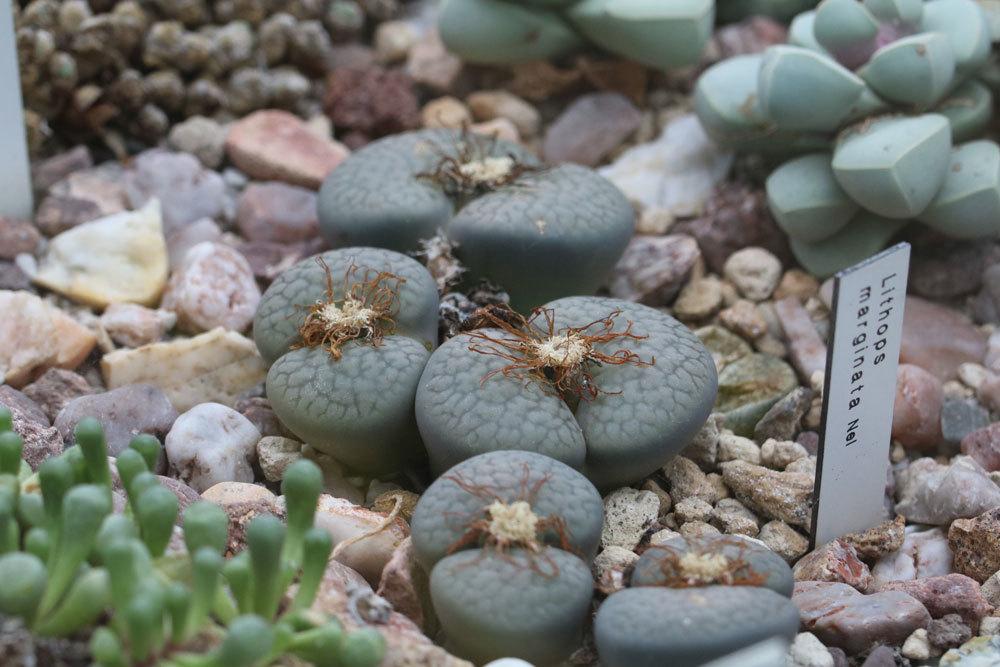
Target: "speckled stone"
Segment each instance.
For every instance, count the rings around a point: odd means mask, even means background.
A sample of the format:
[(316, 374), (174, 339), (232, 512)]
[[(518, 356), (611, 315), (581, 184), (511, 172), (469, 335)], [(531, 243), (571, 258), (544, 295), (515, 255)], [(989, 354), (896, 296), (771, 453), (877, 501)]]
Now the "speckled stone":
[(867, 592), (872, 585), (873, 579), (867, 565), (860, 560), (854, 547), (839, 539), (823, 545), (806, 555), (795, 564), (793, 569), (795, 581), (819, 581), (844, 583), (849, 585), (863, 593)]
[(768, 517), (782, 520), (792, 525), (808, 528), (811, 522), (811, 509), (814, 481), (812, 476), (804, 473), (775, 471), (741, 461), (732, 461), (722, 465), (723, 477), (736, 498), (758, 514)]
[(1000, 569), (1000, 506), (969, 519), (959, 519), (953, 522), (948, 532), (948, 544), (954, 555), (955, 570), (968, 576), (979, 582), (983, 582)]
[(782, 360), (770, 355), (755, 353), (743, 357), (726, 366), (719, 375), (719, 392), (714, 411), (725, 414), (727, 427), (739, 435), (751, 435), (760, 420), (775, 403), (798, 386), (798, 381), (794, 371)]
[(946, 575), (887, 583), (879, 589), (885, 591), (902, 591), (912, 596), (921, 602), (933, 618), (941, 618), (949, 614), (958, 614), (974, 631), (978, 630), (980, 620), (992, 610), (992, 605), (982, 596), (979, 583), (970, 577), (956, 573)]

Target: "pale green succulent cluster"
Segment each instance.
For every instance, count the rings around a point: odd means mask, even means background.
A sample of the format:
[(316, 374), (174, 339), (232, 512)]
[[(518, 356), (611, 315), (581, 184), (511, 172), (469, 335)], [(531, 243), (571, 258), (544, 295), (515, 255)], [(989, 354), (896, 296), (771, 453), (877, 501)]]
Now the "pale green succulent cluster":
[(732, 58), (707, 70), (696, 86), (696, 111), (711, 137), (740, 151), (797, 156), (778, 167), (766, 181), (771, 214), (790, 237), (793, 253), (807, 269), (826, 276), (877, 251), (906, 223), (917, 220), (955, 238), (981, 238), (1000, 234), (1000, 146), (987, 140), (969, 141), (982, 134), (992, 115), (992, 94), (979, 79), (991, 55), (991, 31), (986, 15), (974, 0), (824, 0), (816, 10), (798, 15), (791, 24), (788, 45), (774, 46), (762, 54)]
[(697, 61), (712, 32), (715, 15), (713, 0), (528, 0), (445, 0), (441, 8), (439, 31), (446, 46), (468, 62), (486, 64), (505, 64), (562, 57), (578, 52), (592, 45), (614, 54), (655, 68), (666, 68), (692, 64)]

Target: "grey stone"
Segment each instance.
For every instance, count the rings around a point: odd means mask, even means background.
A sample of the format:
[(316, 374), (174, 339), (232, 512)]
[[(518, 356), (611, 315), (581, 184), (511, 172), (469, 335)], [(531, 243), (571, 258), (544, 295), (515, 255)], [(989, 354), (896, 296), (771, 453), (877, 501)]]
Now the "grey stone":
[(813, 391), (806, 387), (798, 387), (790, 392), (771, 407), (764, 415), (754, 428), (754, 439), (760, 443), (770, 438), (780, 441), (786, 441), (793, 440), (800, 430), (802, 418), (810, 408), (813, 397)]
[(945, 441), (951, 444), (958, 444), (967, 434), (990, 425), (989, 412), (973, 399), (965, 399), (946, 395), (942, 406), (941, 417), (941, 430)]
[(78, 397), (95, 393), (96, 389), (90, 385), (84, 377), (72, 371), (58, 368), (50, 368), (36, 380), (23, 388), (23, 393), (40, 406), (50, 421), (54, 421), (59, 413), (66, 404)]
[(138, 208), (154, 197), (160, 199), (165, 235), (202, 218), (220, 218), (226, 210), (227, 202), (226, 185), (218, 173), (205, 169), (195, 156), (184, 153), (176, 153), (161, 149), (152, 149), (139, 154), (134, 159), (125, 180), (129, 199), (133, 207)]
[(945, 526), (958, 518), (974, 517), (1000, 505), (1000, 490), (980, 464), (970, 457), (961, 456), (955, 458), (950, 465), (942, 465), (929, 458), (919, 459), (911, 464), (901, 475), (897, 475), (897, 493), (898, 497), (897, 510), (911, 522)]
[(619, 146), (641, 124), (642, 114), (625, 96), (611, 91), (583, 95), (575, 100), (549, 127), (542, 146), (543, 158), (550, 163), (574, 162), (588, 166), (596, 166), (606, 156)]

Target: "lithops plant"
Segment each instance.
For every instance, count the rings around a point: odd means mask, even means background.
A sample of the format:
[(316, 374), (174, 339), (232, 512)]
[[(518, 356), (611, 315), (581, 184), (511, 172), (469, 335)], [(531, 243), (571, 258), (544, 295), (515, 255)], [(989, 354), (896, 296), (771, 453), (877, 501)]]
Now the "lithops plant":
[(389, 137), (373, 143), (352, 155), (326, 178), (318, 197), (321, 234), (333, 245), (368, 245), (410, 253), (442, 231), (457, 248), (455, 252), (471, 280), (486, 278), (504, 287), (516, 305), (529, 308), (561, 295), (594, 293), (619, 259), (634, 229), (634, 211), (622, 193), (610, 182), (586, 167), (568, 164), (545, 169), (531, 154), (517, 144), (453, 130), (426, 130)]
[(695, 667), (739, 649), (775, 636), (792, 639), (799, 628), (799, 613), (790, 599), (794, 585), (792, 570), (781, 557), (755, 540), (737, 535), (719, 535), (694, 538), (676, 538), (647, 549), (635, 564), (629, 589), (616, 593), (603, 603), (595, 619), (594, 634), (602, 664), (612, 667), (668, 665), (679, 667)]
[(568, 297), (545, 304), (528, 319), (509, 311), (485, 312), (481, 328), (452, 338), (434, 352), (421, 377), (416, 398), (417, 422), (433, 468), (438, 472), (482, 452), (507, 449), (539, 452), (580, 470), (602, 489), (631, 484), (659, 468), (688, 444), (710, 414), (717, 390), (717, 375), (710, 355), (701, 342), (680, 323), (660, 311), (634, 303), (603, 297)]
[(563, 57), (580, 51), (590, 45), (655, 68), (665, 68), (695, 64), (711, 35), (715, 4), (713, 0), (678, 0), (668, 3), (651, 0), (446, 0), (442, 6), (438, 26), (444, 44), (465, 61), (482, 64), (506, 64)]
[(302, 261), (279, 276), (263, 295), (254, 321), (254, 337), (263, 359), (270, 365), (265, 387), (275, 413), (291, 431), (318, 450), (363, 473), (375, 475), (395, 471), (423, 455), (412, 409), (417, 383), (432, 349), (436, 346), (438, 299), (435, 282), (426, 269), (413, 259), (389, 250), (370, 248), (347, 248), (330, 251)]
[(862, 259), (882, 247), (904, 225), (916, 220), (952, 237), (968, 239), (1000, 235), (1000, 148), (993, 141), (972, 140), (983, 132), (992, 115), (992, 94), (978, 79), (990, 54), (990, 28), (984, 12), (974, 0), (824, 0), (815, 11), (802, 13), (792, 22), (788, 45), (771, 47), (763, 54), (733, 58), (708, 69), (696, 86), (696, 111), (712, 138), (746, 152), (799, 154), (778, 167), (766, 181), (769, 205), (776, 220), (789, 236), (794, 254), (805, 267), (823, 276)]
[(411, 523), (413, 544), (418, 561), (429, 572), (432, 602), (452, 650), (481, 664), (505, 656), (519, 657), (540, 666), (559, 663), (581, 644), (583, 627), (590, 611), (593, 586), (589, 564), (598, 549), (603, 519), (603, 504), (597, 490), (579, 472), (551, 458), (531, 452), (499, 451), (475, 456), (451, 468), (428, 488), (416, 505)]
[(787, 21), (796, 15), (813, 7), (817, 4), (816, 0), (723, 0), (717, 3), (717, 15), (720, 22), (738, 21), (754, 15), (766, 15), (781, 21)]

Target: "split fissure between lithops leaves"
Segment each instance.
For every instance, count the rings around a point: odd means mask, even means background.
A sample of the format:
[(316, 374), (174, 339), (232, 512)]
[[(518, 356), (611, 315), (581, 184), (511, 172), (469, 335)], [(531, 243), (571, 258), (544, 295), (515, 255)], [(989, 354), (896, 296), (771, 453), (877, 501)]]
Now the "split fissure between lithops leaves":
[(344, 345), (349, 341), (358, 340), (376, 347), (380, 345), (385, 336), (394, 333), (396, 325), (395, 319), (399, 305), (398, 298), (400, 288), (406, 279), (386, 271), (375, 272), (371, 269), (364, 269), (362, 274), (358, 275), (362, 268), (352, 264), (346, 269), (343, 281), (343, 298), (336, 298), (334, 282), (331, 270), (320, 256), (315, 260), (324, 270), (326, 282), (325, 296), (311, 305), (299, 307), (308, 309), (299, 331), (301, 342), (291, 345), (292, 349), (308, 347), (326, 347), (333, 359), (338, 360), (342, 357)]
[(692, 545), (688, 551), (682, 552), (669, 545), (659, 545), (651, 548), (664, 553), (660, 563), (660, 570), (664, 577), (664, 586), (678, 588), (694, 587), (716, 584), (734, 586), (762, 586), (767, 580), (766, 575), (752, 571), (751, 565), (743, 556), (747, 544), (739, 543), (731, 543), (739, 550), (735, 556), (728, 556), (718, 551), (702, 550)]
[(449, 196), (459, 200), (459, 208), (470, 199), (515, 183), (524, 174), (536, 171), (540, 168), (524, 163), (513, 154), (496, 155), (497, 136), (485, 137), (473, 133), (465, 126), (455, 145), (443, 148), (435, 144), (432, 149), (438, 156), (438, 161), (431, 171), (417, 173), (417, 178), (426, 179), (439, 186)]
[(470, 351), (498, 357), (511, 363), (486, 373), (482, 379), (483, 384), (496, 375), (530, 381), (540, 381), (544, 386), (554, 389), (572, 409), (582, 400), (593, 400), (602, 394), (619, 394), (598, 388), (591, 369), (607, 364), (646, 367), (655, 365), (655, 356), (646, 361), (628, 348), (621, 348), (609, 353), (601, 351), (600, 346), (623, 341), (641, 341), (648, 337), (632, 332), (633, 322), (628, 320), (624, 330), (615, 331), (616, 320), (622, 313), (618, 310), (582, 326), (557, 329), (554, 310), (547, 308), (536, 308), (528, 319), (508, 309), (483, 309), (479, 317), (485, 327), (500, 329), (504, 333), (498, 335), (479, 329), (469, 333), (474, 340), (469, 346)]

